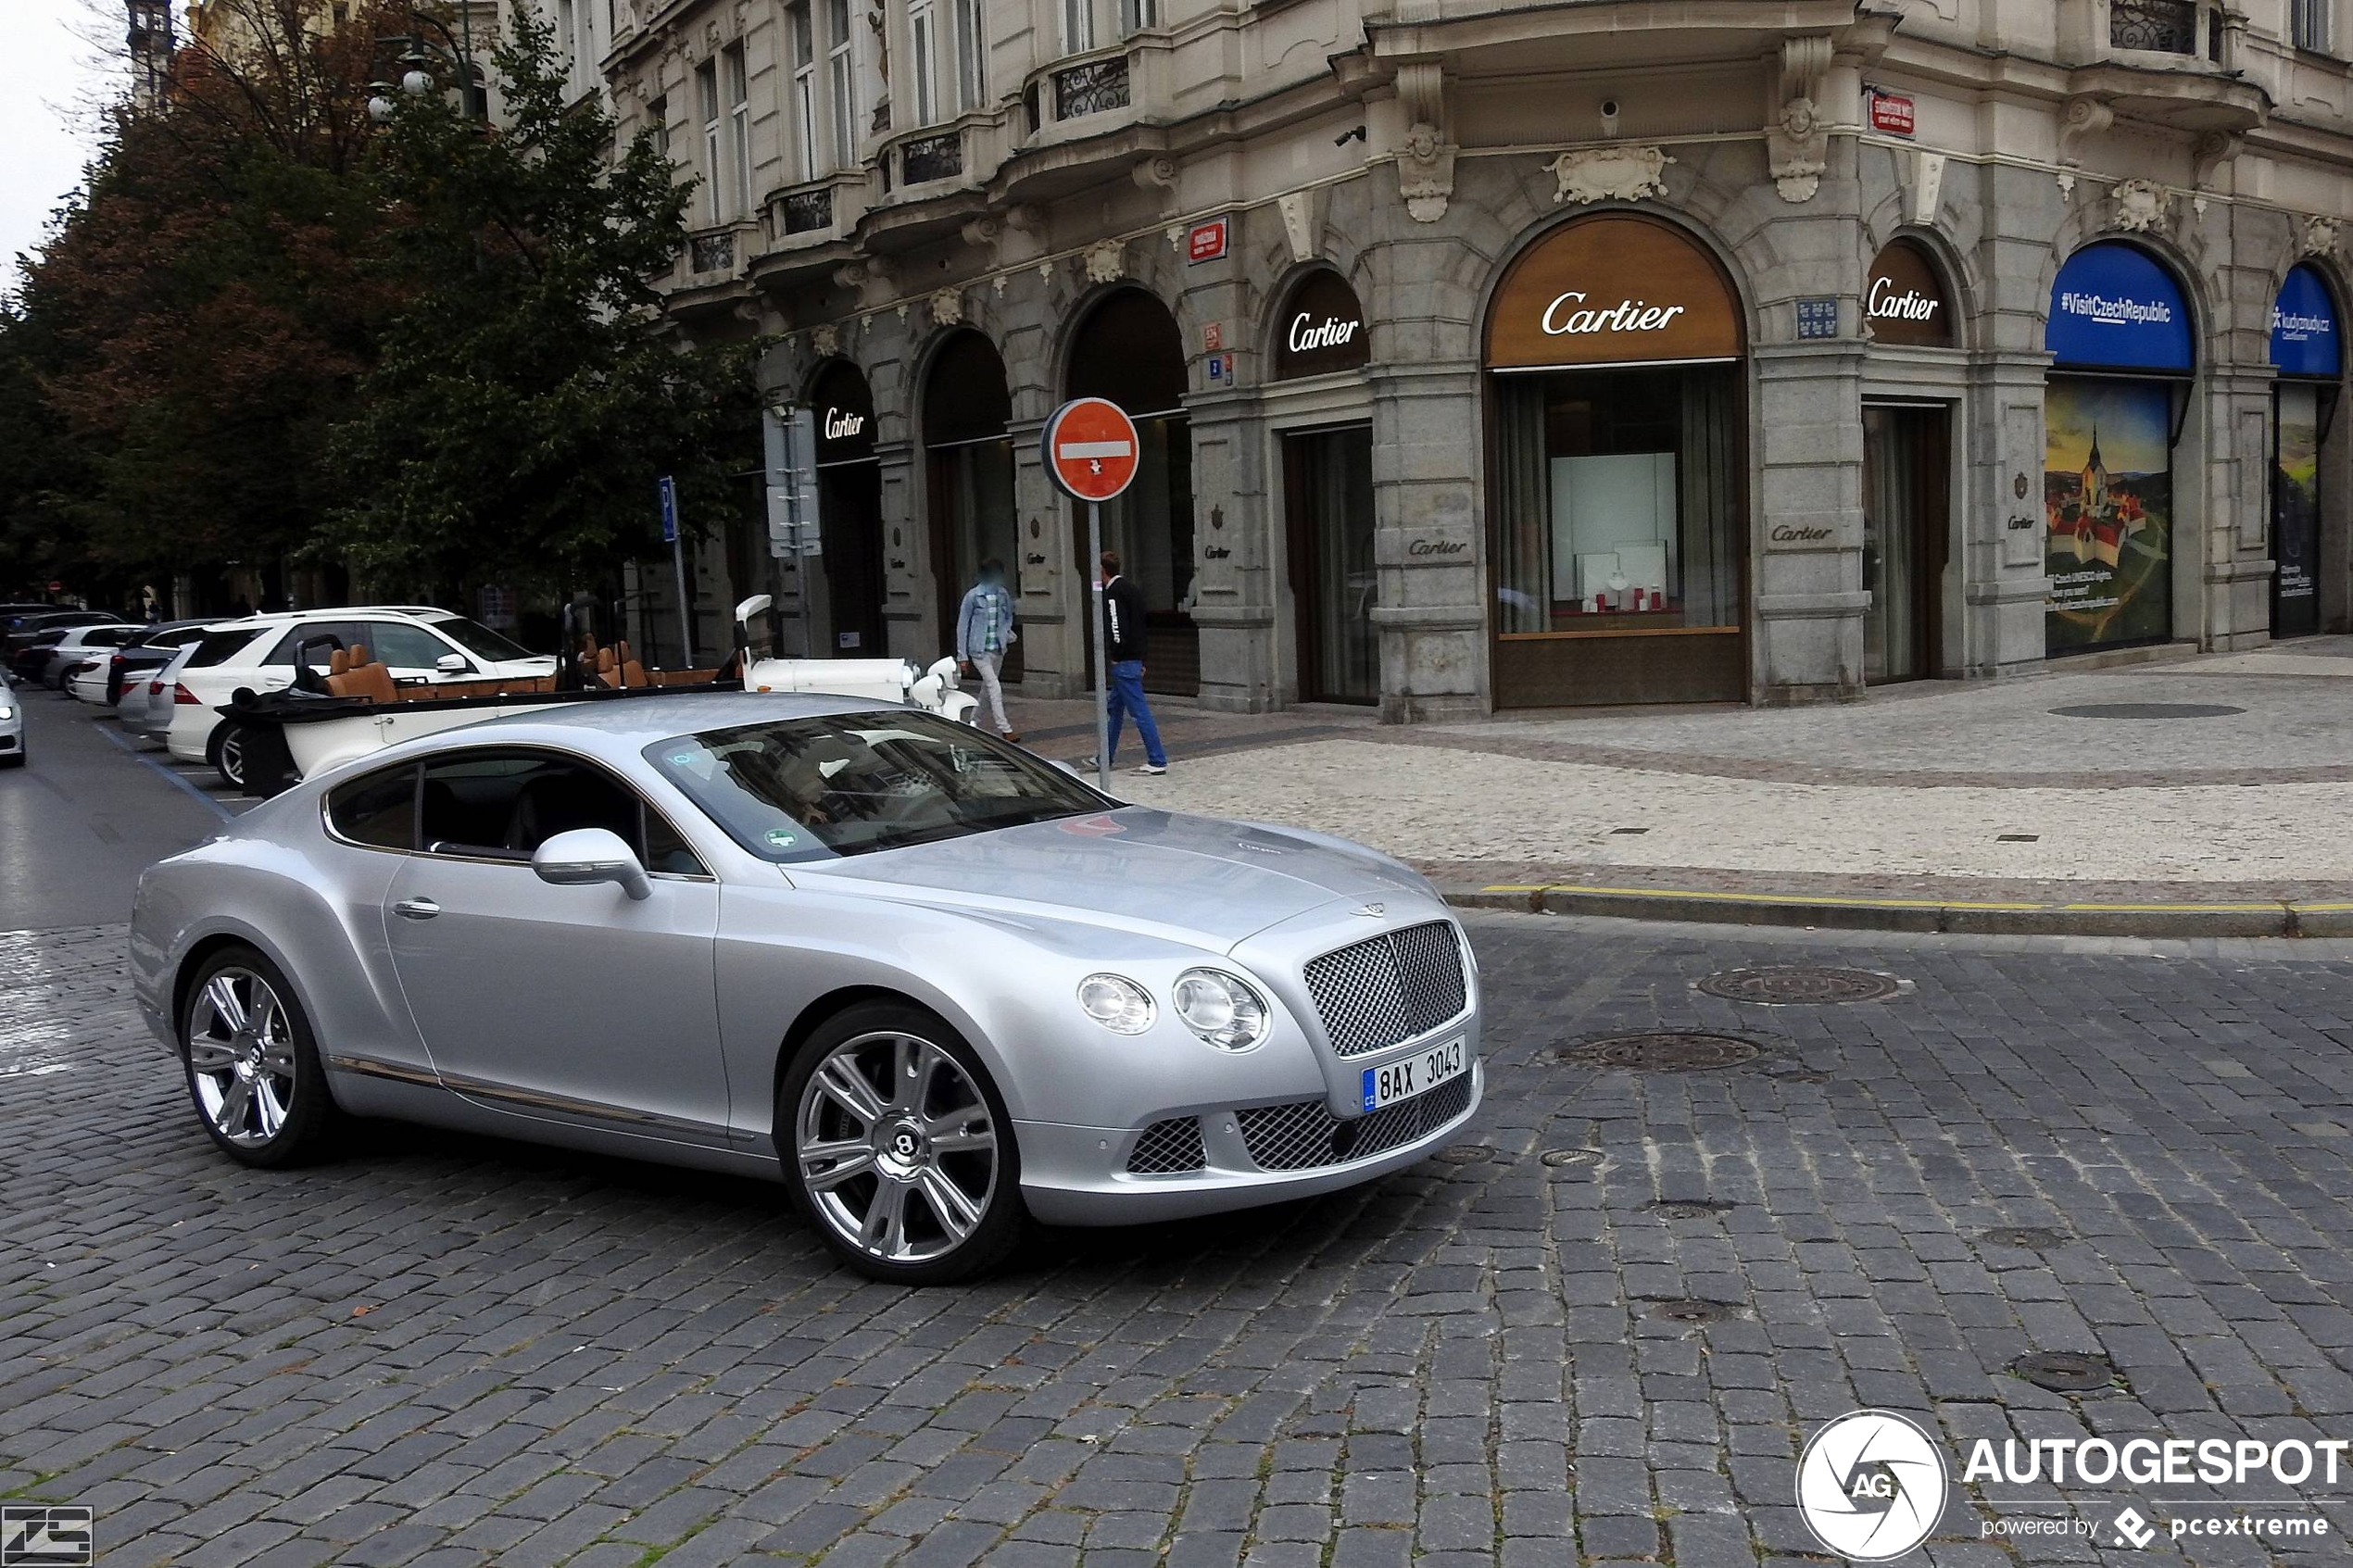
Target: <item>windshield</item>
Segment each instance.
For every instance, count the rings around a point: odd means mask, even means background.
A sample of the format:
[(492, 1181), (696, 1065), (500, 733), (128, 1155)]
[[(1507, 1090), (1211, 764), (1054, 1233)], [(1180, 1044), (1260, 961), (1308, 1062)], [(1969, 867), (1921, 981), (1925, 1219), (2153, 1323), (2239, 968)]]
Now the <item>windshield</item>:
[(882, 710), (743, 725), (672, 738), (647, 747), (644, 756), (738, 843), (754, 854), (780, 862), (827, 859), (955, 838), (1027, 823), (1099, 812), (1111, 803), (1071, 775), (967, 725), (917, 711)]
[(453, 617), (431, 621), (434, 627), (476, 658), (490, 661), (503, 661), (523, 659), (534, 657), (529, 651), (471, 619)]

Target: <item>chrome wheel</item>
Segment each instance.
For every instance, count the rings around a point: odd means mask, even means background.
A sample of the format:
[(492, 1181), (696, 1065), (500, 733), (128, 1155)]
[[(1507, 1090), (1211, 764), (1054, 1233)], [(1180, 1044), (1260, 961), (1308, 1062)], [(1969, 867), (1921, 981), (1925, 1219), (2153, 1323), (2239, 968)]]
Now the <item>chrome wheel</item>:
[(232, 725), (224, 733), (218, 746), (215, 760), (216, 770), (226, 783), (233, 787), (242, 788), (245, 782), (245, 741), (242, 728)]
[(293, 1109), (296, 1088), (296, 1054), (293, 1027), (286, 1010), (270, 982), (249, 969), (226, 967), (210, 975), (191, 1006), (185, 1043), (191, 1080), (200, 1110), (221, 1139), (242, 1148), (258, 1148), (277, 1136)]
[(794, 1156), (802, 1185), (816, 1212), (842, 1241), (866, 1256), (895, 1263), (917, 1263), (944, 1258), (963, 1245), (987, 1219), (996, 1194), (1000, 1165), (998, 1131), (981, 1089), (956, 1058), (931, 1040), (896, 1031), (861, 1034), (829, 1049), (804, 1084), (795, 1116)]

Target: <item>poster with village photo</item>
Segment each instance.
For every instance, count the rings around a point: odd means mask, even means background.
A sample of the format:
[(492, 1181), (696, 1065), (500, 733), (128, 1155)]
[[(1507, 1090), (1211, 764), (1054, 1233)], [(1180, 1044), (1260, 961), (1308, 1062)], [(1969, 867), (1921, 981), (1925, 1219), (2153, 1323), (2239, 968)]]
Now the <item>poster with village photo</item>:
[(2063, 377), (2051, 380), (2046, 395), (2046, 571), (2052, 582), (2046, 639), (2051, 653), (2164, 640), (2171, 632), (2171, 539), (2172, 514), (2171, 459), (2172, 389), (2164, 383)]

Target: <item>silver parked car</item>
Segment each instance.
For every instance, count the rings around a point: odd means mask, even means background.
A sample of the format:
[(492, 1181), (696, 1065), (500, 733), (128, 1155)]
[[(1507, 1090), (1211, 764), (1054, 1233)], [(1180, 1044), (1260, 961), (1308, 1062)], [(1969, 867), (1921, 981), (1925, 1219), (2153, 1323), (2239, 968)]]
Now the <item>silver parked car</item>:
[(1000, 1259), (1029, 1220), (1093, 1225), (1201, 1214), (1326, 1192), (1395, 1172), (1451, 1139), (1480, 1098), (1477, 972), (1463, 934), (1424, 878), (1383, 855), (1334, 838), (1123, 806), (1013, 746), (925, 712), (824, 696), (697, 695), (581, 704), (436, 734), (333, 769), (246, 813), (214, 841), (150, 867), (138, 886), (131, 954), (142, 1010), (181, 1063), (204, 1127), (237, 1160), (270, 1167), (332, 1148), (339, 1114), (390, 1116), (781, 1179), (830, 1247), (874, 1276), (915, 1285), (963, 1276)]

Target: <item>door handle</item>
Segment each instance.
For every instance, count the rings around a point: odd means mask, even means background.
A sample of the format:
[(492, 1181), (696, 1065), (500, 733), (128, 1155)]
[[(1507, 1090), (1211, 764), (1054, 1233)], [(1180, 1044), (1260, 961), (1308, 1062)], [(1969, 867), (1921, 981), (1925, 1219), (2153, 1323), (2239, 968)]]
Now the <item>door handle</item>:
[(438, 915), (441, 907), (434, 901), (426, 897), (416, 897), (396, 901), (393, 906), (395, 912), (408, 919), (417, 921), (429, 920)]

